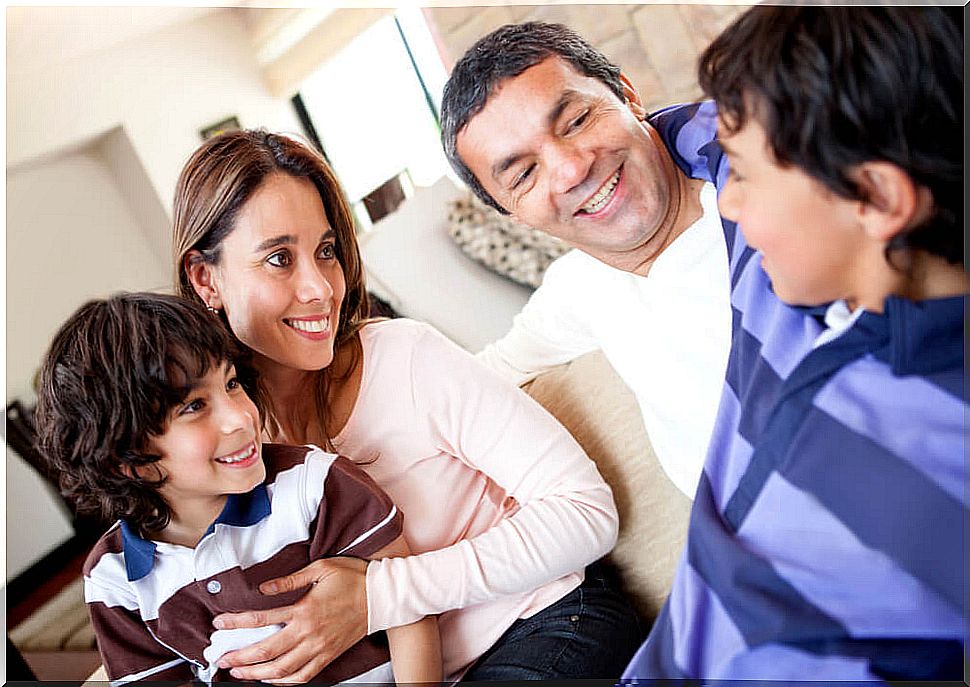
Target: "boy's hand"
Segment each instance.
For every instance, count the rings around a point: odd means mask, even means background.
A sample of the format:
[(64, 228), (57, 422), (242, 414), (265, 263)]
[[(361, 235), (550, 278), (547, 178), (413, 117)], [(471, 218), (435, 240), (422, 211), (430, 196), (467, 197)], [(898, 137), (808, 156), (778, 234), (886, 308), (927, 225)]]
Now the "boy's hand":
[(252, 628), (278, 623), (286, 625), (281, 631), (253, 645), (225, 654), (218, 662), (219, 667), (230, 668), (232, 676), (238, 679), (298, 683), (309, 681), (334, 659), (364, 637), (367, 629), (367, 606), (365, 581), (366, 561), (352, 558), (331, 558), (315, 561), (296, 573), (264, 582), (259, 589), (265, 594), (275, 594), (311, 586), (307, 594), (294, 604), (268, 610), (218, 615), (212, 623), (218, 629)]

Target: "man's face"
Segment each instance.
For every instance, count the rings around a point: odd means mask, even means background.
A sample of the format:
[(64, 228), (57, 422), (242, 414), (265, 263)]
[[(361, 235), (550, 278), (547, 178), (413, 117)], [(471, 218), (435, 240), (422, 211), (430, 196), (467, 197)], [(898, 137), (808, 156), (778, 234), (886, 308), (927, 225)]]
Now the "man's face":
[(500, 84), (481, 112), (474, 116), (456, 138), (458, 154), (487, 191), (519, 221), (549, 233), (615, 267), (633, 272), (652, 258), (667, 244), (673, 221), (671, 195), (677, 192), (675, 170), (656, 132), (635, 114), (643, 115), (640, 106), (622, 101), (602, 81), (582, 75), (560, 57), (550, 57)]

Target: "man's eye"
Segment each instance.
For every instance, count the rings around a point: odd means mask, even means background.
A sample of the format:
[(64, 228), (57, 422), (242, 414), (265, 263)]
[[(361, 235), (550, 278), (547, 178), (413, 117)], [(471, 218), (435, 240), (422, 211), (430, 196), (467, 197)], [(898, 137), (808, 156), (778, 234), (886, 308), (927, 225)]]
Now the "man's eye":
[(571, 130), (575, 129), (581, 126), (587, 119), (589, 115), (590, 110), (585, 110), (582, 114), (571, 122), (569, 126)]
[(516, 188), (531, 175), (535, 168), (535, 164), (531, 165), (517, 176), (512, 185), (512, 189)]
[(318, 252), (318, 258), (330, 260), (336, 257), (335, 246), (332, 242), (321, 246)]
[(266, 259), (267, 263), (275, 267), (288, 267), (291, 263), (291, 257), (287, 251), (280, 251), (270, 255)]

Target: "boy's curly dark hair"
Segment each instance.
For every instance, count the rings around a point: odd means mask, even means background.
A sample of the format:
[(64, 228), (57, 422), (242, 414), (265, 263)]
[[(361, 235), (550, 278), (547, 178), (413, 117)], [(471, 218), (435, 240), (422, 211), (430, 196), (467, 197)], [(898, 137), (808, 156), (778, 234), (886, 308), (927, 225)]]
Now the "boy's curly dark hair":
[(133, 469), (151, 465), (161, 458), (146, 451), (150, 437), (165, 432), (170, 411), (182, 402), (194, 383), (211, 370), (228, 361), (235, 364), (239, 380), (259, 408), (255, 372), (246, 355), (231, 339), (220, 319), (211, 315), (200, 305), (177, 296), (144, 293), (121, 293), (102, 300), (93, 300), (80, 307), (57, 332), (42, 365), (37, 409), (38, 449), (58, 473), (62, 492), (74, 501), (79, 512), (96, 512), (109, 521), (124, 517), (143, 537), (166, 527), (172, 513), (158, 491), (165, 479), (155, 467), (156, 478), (137, 476)]
[(895, 236), (886, 249), (887, 260), (893, 251), (918, 249), (942, 257), (952, 264), (963, 264), (964, 197), (963, 170), (963, 8), (880, 6), (830, 7), (757, 6), (744, 13), (708, 47), (699, 60), (699, 82), (705, 93), (716, 101), (719, 113), (726, 114), (733, 131), (741, 128), (752, 115), (764, 128), (773, 154), (780, 164), (797, 166), (843, 198), (865, 200), (863, 192), (850, 173), (855, 165), (876, 160), (892, 162), (933, 193), (934, 213), (927, 221)]

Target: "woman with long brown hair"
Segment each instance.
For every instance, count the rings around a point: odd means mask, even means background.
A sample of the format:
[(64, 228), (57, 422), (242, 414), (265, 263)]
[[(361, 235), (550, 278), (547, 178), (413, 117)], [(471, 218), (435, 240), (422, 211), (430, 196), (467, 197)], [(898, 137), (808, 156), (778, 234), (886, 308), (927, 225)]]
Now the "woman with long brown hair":
[(636, 617), (597, 566), (583, 568), (609, 551), (616, 539), (617, 517), (610, 491), (588, 458), (563, 427), (521, 391), (488, 372), (470, 356), (427, 325), (406, 319), (368, 321), (363, 271), (350, 211), (335, 177), (320, 155), (293, 139), (261, 131), (230, 132), (204, 143), (188, 160), (177, 185), (174, 216), (174, 252), (177, 289), (182, 296), (201, 301), (252, 352), (267, 418), (264, 429), (268, 441), (317, 444), (355, 460), (385, 489), (405, 515), (405, 535), (415, 555), (368, 563), (342, 558), (318, 561), (263, 593), (313, 585), (310, 591), (292, 606), (220, 616), (216, 624), (225, 628), (281, 623), (287, 626), (273, 637), (222, 659), (238, 678), (303, 681), (367, 633), (411, 622), (426, 615), (439, 615), (444, 671), (449, 678), (490, 679), (617, 677), (639, 641)]

